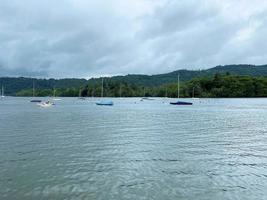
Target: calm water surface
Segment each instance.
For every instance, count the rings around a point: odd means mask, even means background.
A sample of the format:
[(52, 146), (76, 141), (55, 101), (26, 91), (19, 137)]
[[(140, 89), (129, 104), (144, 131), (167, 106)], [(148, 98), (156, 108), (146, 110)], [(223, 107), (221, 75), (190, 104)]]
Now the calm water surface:
[(255, 200), (267, 199), (267, 99), (208, 99), (194, 100), (194, 106), (173, 106), (167, 103), (171, 100), (140, 101), (134, 98), (122, 99), (114, 99), (115, 106), (111, 107), (95, 106), (96, 99), (78, 100), (74, 98), (65, 98), (61, 101), (57, 101), (55, 106), (50, 108), (40, 108), (29, 102), (30, 98), (14, 98), (8, 97), (0, 101), (0, 199), (99, 199), (103, 200), (118, 199), (131, 199), (135, 200), (144, 199), (166, 200), (181, 199), (222, 200), (226, 199)]

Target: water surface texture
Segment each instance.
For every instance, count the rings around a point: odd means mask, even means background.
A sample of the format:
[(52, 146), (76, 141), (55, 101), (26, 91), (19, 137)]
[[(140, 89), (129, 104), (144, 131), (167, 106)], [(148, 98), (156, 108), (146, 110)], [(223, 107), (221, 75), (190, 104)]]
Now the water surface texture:
[(103, 200), (138, 199), (171, 200), (175, 199), (186, 200), (192, 199), (215, 200), (235, 199), (246, 200), (260, 200), (267, 199), (267, 99), (208, 99), (194, 100), (194, 106), (177, 106), (169, 105), (169, 99), (159, 99), (147, 101), (142, 101), (138, 98), (113, 99), (115, 105), (111, 107), (95, 106), (96, 99), (79, 100), (75, 98), (64, 98), (51, 108), (40, 108), (34, 103), (29, 102), (30, 98), (14, 98), (8, 97), (0, 101), (0, 199), (96, 199)]

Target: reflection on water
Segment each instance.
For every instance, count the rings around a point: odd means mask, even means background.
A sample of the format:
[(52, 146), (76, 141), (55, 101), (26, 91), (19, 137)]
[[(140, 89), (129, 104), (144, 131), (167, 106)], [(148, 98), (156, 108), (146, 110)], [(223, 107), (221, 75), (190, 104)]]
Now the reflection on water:
[(141, 101), (137, 98), (121, 99), (114, 99), (115, 106), (111, 107), (96, 106), (94, 98), (83, 101), (72, 98), (67, 98), (57, 102), (54, 107), (45, 109), (37, 107), (26, 98), (7, 98), (0, 101), (0, 193), (1, 199), (135, 199), (154, 199), (158, 200), (181, 199), (267, 199), (267, 99), (205, 99), (195, 100), (194, 106), (173, 106), (168, 104), (168, 100)]

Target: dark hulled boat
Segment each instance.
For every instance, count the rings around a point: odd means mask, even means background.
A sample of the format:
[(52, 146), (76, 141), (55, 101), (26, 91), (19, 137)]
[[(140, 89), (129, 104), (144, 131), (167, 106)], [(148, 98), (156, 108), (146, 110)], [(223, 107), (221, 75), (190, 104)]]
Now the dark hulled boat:
[(34, 99), (29, 102), (39, 103), (43, 101), (36, 99)]
[(179, 101), (175, 102), (170, 102), (171, 105), (191, 105), (194, 103), (188, 102)]
[[(180, 100), (174, 102), (170, 102), (171, 105), (192, 105), (194, 104), (190, 102), (178, 101)], [(178, 73), (177, 87), (177, 92), (178, 100), (180, 97), (180, 90), (179, 79), (179, 75)]]

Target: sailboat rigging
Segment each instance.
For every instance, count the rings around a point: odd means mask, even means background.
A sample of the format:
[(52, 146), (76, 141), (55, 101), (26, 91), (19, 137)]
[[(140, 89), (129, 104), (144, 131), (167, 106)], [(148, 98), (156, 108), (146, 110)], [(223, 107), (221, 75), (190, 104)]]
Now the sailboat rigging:
[(194, 103), (181, 101), (179, 100), (180, 98), (180, 77), (178, 73), (177, 82), (177, 93), (178, 101), (172, 102), (169, 103), (172, 105), (191, 105)]
[[(35, 97), (35, 83), (33, 79), (32, 88), (32, 97)], [(34, 99), (29, 102), (39, 103), (42, 101), (38, 99)]]
[(96, 105), (109, 106), (113, 106), (114, 102), (113, 104), (113, 101), (109, 100), (103, 100), (104, 93), (104, 89), (103, 84), (104, 84), (104, 80), (102, 77), (102, 81), (101, 94), (101, 98), (102, 100), (96, 103)]

